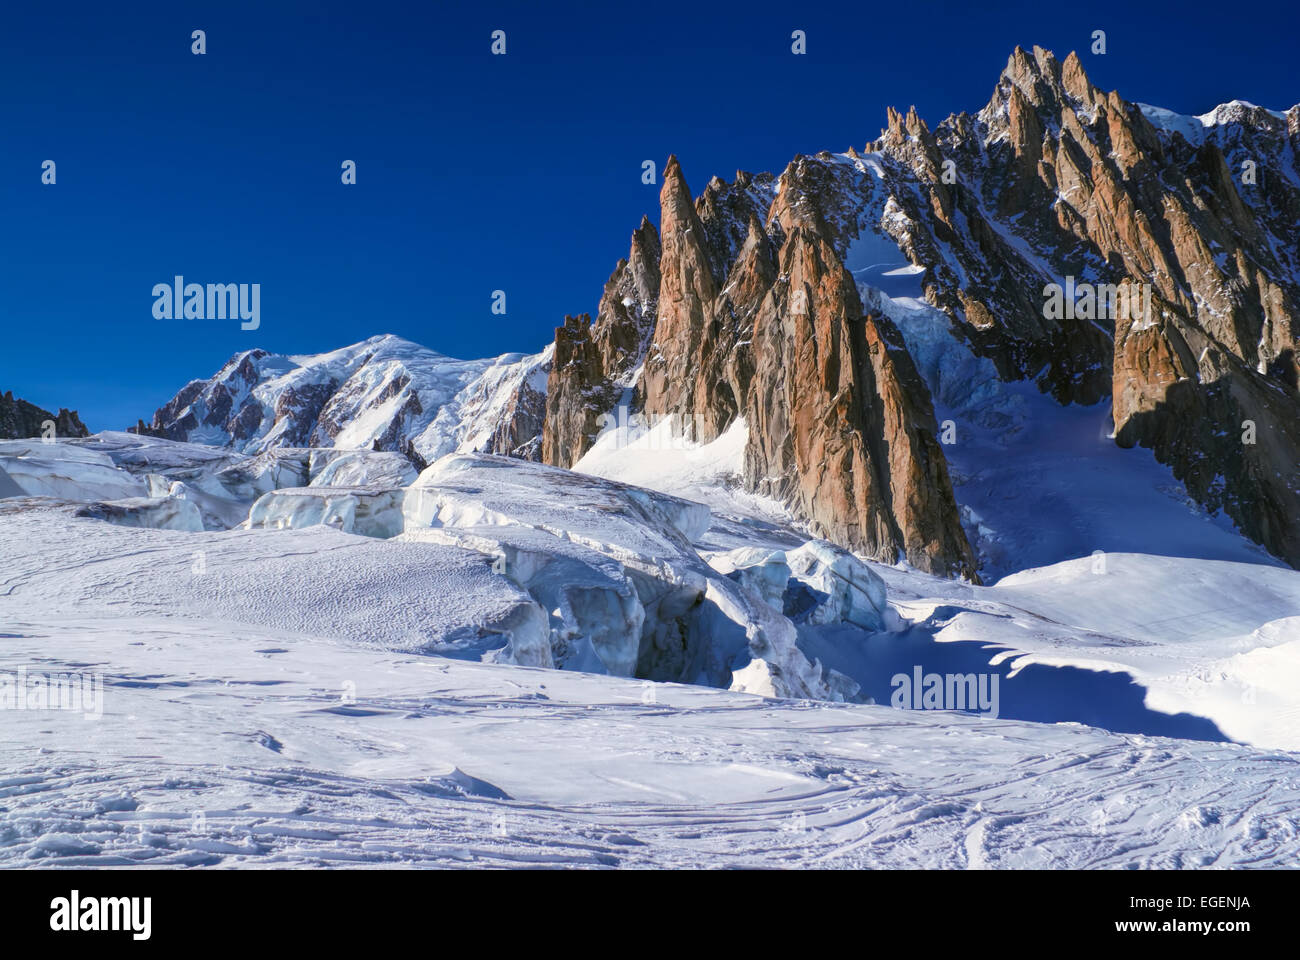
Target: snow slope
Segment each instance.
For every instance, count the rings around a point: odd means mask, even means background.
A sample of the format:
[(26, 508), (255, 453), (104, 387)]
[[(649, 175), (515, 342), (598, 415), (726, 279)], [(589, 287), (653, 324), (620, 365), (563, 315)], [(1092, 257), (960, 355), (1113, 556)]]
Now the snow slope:
[(0, 669), (95, 670), (105, 677), (102, 716), (18, 710), (7, 713), (0, 790), (0, 864), (7, 866), (392, 866), (1125, 868), (1293, 866), (1300, 851), (1300, 760), (1243, 747), (1111, 734), (1074, 725), (1050, 726), (867, 706), (786, 702), (699, 688), (345, 648), (303, 633), (142, 616), (132, 604), (104, 619), (31, 611), (4, 624)]
[(1300, 574), (1290, 569), (1249, 564), (1129, 554), (1108, 554), (1020, 572), (986, 588), (956, 588), (953, 595), (897, 600), (900, 613), (932, 630), (935, 642), (965, 641), (981, 645), (993, 665), (1008, 661), (1011, 677), (1033, 665), (1122, 672), (1146, 688), (1145, 703), (1151, 710), (1209, 718), (1228, 738), (1265, 747), (1300, 751)]
[[(409, 533), (385, 541), (330, 529), (153, 530), (97, 520), (95, 501), (13, 498), (0, 501), (0, 705), (18, 672), (100, 677), (102, 694), (81, 711), (5, 709), (6, 743), (0, 750), (0, 862), (9, 865), (374, 865), (1159, 867), (1291, 865), (1300, 850), (1300, 766), (1268, 744), (1294, 748), (1297, 572), (1267, 565), (1112, 554), (1026, 571), (984, 588), (816, 551), (797, 530), (721, 490), (728, 514), (577, 474), (499, 458), (450, 456), (404, 492)], [(609, 664), (577, 657), (566, 670), (543, 669), (566, 613), (546, 589), (608, 577), (661, 579), (667, 585), (693, 584), (715, 607), (700, 636), (739, 622), (748, 641), (778, 642), (754, 663), (818, 663), (816, 675), (848, 677), (881, 705), (785, 700), (610, 675)], [(78, 462), (121, 471), (248, 497), (275, 480), (351, 469), (366, 491), (391, 489), (391, 464), (383, 456), (285, 450), (266, 460), (121, 434), (42, 450), (59, 475)], [(1004, 678), (1000, 718), (888, 707), (890, 674), (913, 668), (997, 672)], [(707, 450), (631, 459), (666, 483), (724, 473), (735, 437)], [(330, 496), (339, 488), (306, 486), (292, 495)], [(1225, 734), (1257, 746), (1211, 742)]]

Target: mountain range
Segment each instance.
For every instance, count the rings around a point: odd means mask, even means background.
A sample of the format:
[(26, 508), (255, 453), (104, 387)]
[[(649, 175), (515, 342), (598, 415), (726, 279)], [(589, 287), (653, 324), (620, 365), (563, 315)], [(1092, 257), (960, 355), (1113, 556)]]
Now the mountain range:
[[(737, 426), (745, 431), (737, 486), (782, 505), (810, 533), (877, 560), (978, 580), (989, 561), (958, 465), (967, 446), (991, 430), (1009, 463), (1027, 455), (1025, 421), (1050, 420), (1053, 407), (1096, 408), (1109, 418), (1108, 444), (1149, 448), (1190, 498), (1292, 566), (1300, 566), (1300, 404), (1296, 347), (1300, 339), (1300, 105), (1282, 114), (1236, 100), (1196, 118), (1129, 101), (1093, 86), (1073, 52), (1063, 61), (1039, 47), (1014, 51), (983, 110), (952, 115), (931, 130), (915, 112), (888, 111), (886, 128), (862, 147), (795, 157), (779, 175), (738, 171), (730, 182), (715, 176), (694, 196), (675, 157), (664, 168), (658, 227), (644, 217), (604, 287), (595, 315), (567, 316), (544, 351), (472, 361), (455, 360), (387, 335), (326, 354), (288, 357), (253, 349), (234, 356), (212, 378), (191, 382), (135, 431), (255, 453), (278, 447), (351, 447), (402, 453), (420, 468), (453, 451), (497, 453), (569, 468), (579, 464), (618, 416), (672, 422), (687, 440), (707, 446)], [(1076, 292), (1064, 312), (1051, 306), (1052, 288)], [(1033, 385), (1035, 396), (1004, 402), (1018, 384)]]
[(1281, 114), (1236, 101), (1194, 118), (1100, 92), (1079, 65), (1039, 49), (1014, 51), (985, 108), (935, 125), (891, 109), (876, 140), (691, 188), (676, 158), (665, 166), (657, 220), (641, 218), (591, 314), (567, 316), (539, 351), (463, 361), (389, 334), (317, 355), (241, 350), (210, 377), (191, 381), (132, 431), (89, 434), (77, 416), (0, 395), (0, 700), (6, 712), (0, 864), (102, 867), (471, 865), (1229, 868), (1294, 865), (1300, 843), (1300, 483), (1296, 349), (1300, 296), (1300, 106)]

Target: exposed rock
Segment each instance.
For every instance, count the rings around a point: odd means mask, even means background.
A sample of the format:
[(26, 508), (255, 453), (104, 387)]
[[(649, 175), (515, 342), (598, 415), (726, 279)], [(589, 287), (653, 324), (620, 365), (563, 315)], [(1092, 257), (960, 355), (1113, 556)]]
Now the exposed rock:
[(621, 404), (642, 408), (649, 417), (678, 417), (677, 434), (699, 442), (712, 441), (743, 415), (750, 427), (745, 480), (747, 488), (780, 498), (817, 534), (891, 562), (901, 556), (929, 571), (974, 575), (973, 559), (959, 522), (927, 392), (887, 317), (864, 318), (853, 278), (844, 268), (834, 244), (846, 245), (858, 231), (852, 211), (820, 206), (818, 198), (834, 197), (840, 173), (798, 158), (779, 180), (739, 172), (733, 185), (714, 177), (694, 204), (679, 164), (670, 157), (661, 194), (662, 237), (655, 323), (639, 382), (612, 377), (607, 356), (598, 347), (609, 331), (633, 329), (628, 317), (607, 308), (609, 290), (621, 277), (616, 270), (596, 322), (569, 317), (556, 336), (556, 361), (549, 390), (547, 462), (567, 467), (588, 448), (605, 415)]
[[(1151, 447), (1206, 508), (1226, 511), (1245, 532), (1293, 564), (1300, 563), (1296, 424), (1300, 422), (1300, 248), (1294, 238), (1300, 215), (1300, 105), (1282, 114), (1235, 101), (1199, 118), (1180, 117), (1097, 90), (1073, 53), (1062, 62), (1038, 47), (1014, 50), (987, 106), (975, 115), (956, 113), (931, 129), (915, 111), (888, 110), (882, 136), (858, 154), (797, 156), (779, 177), (738, 173), (734, 185), (713, 177), (694, 203), (675, 158), (665, 168), (657, 318), (642, 377), (631, 394), (580, 346), (595, 335), (575, 320), (560, 336), (582, 389), (552, 408), (583, 439), (543, 451), (545, 461), (568, 466), (588, 445), (602, 415), (618, 403), (681, 418), (688, 434), (709, 441), (742, 415), (749, 427), (746, 485), (779, 497), (820, 536), (881, 559), (903, 558), (929, 571), (971, 574), (976, 562), (961, 530), (928, 394), (883, 310), (866, 261), (845, 267), (854, 245), (871, 236), (886, 237), (921, 274), (921, 296), (950, 316), (953, 332), (1008, 381), (1030, 379), (1062, 404), (1112, 401), (1118, 443)], [(1051, 308), (1051, 286), (1073, 292), (1067, 310)], [(1255, 444), (1236, 443), (1247, 419), (1257, 425)], [(794, 299), (808, 297), (806, 317)]]
[(20, 399), (15, 399), (11, 390), (0, 395), (0, 439), (21, 439), (47, 436), (46, 423), (54, 423), (53, 436), (57, 438), (84, 437), (88, 435), (88, 431), (76, 412), (61, 407), (57, 415)]
[(718, 293), (720, 268), (714, 265), (703, 223), (699, 219), (676, 157), (670, 157), (664, 171), (661, 193), (661, 226), (662, 254), (657, 323), (642, 377), (645, 413), (652, 415), (671, 414), (700, 417), (699, 440), (705, 442), (716, 437), (737, 413), (737, 399), (717, 376), (718, 354), (726, 348), (713, 314), (713, 305)]
[(1230, 516), (1243, 532), (1292, 565), (1300, 568), (1300, 412), (1294, 396), (1214, 341), (1201, 330), (1170, 312), (1158, 323), (1146, 327), (1122, 326), (1117, 341), (1114, 415), (1117, 442), (1126, 448), (1138, 444), (1151, 448), (1199, 502)]
[(746, 454), (746, 479), (751, 488), (786, 501), (817, 535), (886, 562), (896, 562), (900, 553), (911, 563), (927, 571), (974, 576), (975, 560), (961, 527), (943, 456), (936, 441), (933, 413), (928, 393), (890, 320), (882, 316), (864, 317), (855, 284), (826, 240), (807, 227), (794, 226), (781, 253), (781, 281), (772, 288), (756, 320), (754, 347), (757, 368), (748, 404), (750, 442)]
[(541, 449), (542, 462), (568, 468), (591, 448), (605, 415), (625, 398), (638, 378), (654, 328), (661, 280), (659, 266), (661, 253), (659, 234), (645, 217), (632, 236), (628, 259), (620, 260), (605, 285), (594, 324), (588, 315), (565, 317), (564, 326), (556, 330), (553, 361), (549, 377)]

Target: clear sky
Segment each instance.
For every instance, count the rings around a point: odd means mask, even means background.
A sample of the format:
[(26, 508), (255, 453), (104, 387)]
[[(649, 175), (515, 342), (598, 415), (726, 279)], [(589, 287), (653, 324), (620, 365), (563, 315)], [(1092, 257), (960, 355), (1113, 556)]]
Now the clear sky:
[[(888, 106), (915, 106), (932, 126), (950, 113), (984, 105), (1013, 46), (1045, 45), (1060, 57), (1077, 48), (1094, 83), (1133, 99), (1196, 114), (1234, 97), (1281, 110), (1300, 100), (1296, 4), (1012, 3), (991, 7), (961, 3), (541, 3), (244, 2), (6, 3), (0, 13), (0, 387), (45, 407), (74, 406), (92, 430), (123, 427), (149, 415), (189, 379), (210, 376), (232, 353), (255, 346), (289, 354), (328, 350), (380, 333), (395, 333), (457, 357), (540, 350), (566, 313), (594, 311), (603, 284), (643, 213), (658, 221), (657, 187), (641, 183), (642, 163), (677, 153), (693, 191), (715, 174), (782, 169), (795, 154), (859, 146), (878, 135)], [(261, 328), (245, 333), (234, 320), (154, 320), (152, 287), (178, 274), (198, 283), (261, 283)], [(1087, 53), (1095, 28), (1107, 31), (1106, 56)], [(507, 55), (489, 53), (494, 29), (506, 30)], [(340, 183), (342, 161), (357, 162), (357, 185)], [(790, 53), (794, 29), (806, 31), (807, 55)], [(206, 54), (190, 53), (194, 29), (206, 30)], [(40, 183), (44, 160), (57, 163), (57, 184)], [(506, 316), (492, 315), (491, 296), (506, 291)]]

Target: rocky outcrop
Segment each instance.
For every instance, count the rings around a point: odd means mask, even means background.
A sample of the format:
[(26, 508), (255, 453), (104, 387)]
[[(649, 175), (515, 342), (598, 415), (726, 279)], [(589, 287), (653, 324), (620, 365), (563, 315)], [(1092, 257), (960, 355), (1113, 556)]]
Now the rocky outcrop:
[(88, 436), (88, 431), (76, 412), (62, 408), (55, 414), (13, 396), (12, 390), (0, 395), (0, 439), (25, 439), (46, 436), (48, 432), (45, 424), (54, 424), (54, 436), (60, 438)]
[[(184, 442), (216, 442), (243, 451), (273, 432), (280, 446), (306, 447), (325, 406), (340, 384), (332, 375), (311, 379), (299, 376), (264, 400), (254, 395), (257, 387), (285, 371), (275, 356), (259, 348), (235, 354), (209, 379), (192, 381), (155, 412), (149, 424), (139, 421), (130, 432)], [(289, 361), (284, 366), (294, 369), (297, 365)]]
[(817, 535), (888, 563), (902, 556), (920, 569), (951, 575), (975, 576), (975, 560), (961, 528), (944, 457), (935, 438), (935, 424), (929, 395), (892, 323), (885, 316), (864, 316), (855, 284), (826, 239), (805, 226), (794, 227), (781, 252), (781, 278), (763, 302), (754, 326), (755, 375), (747, 406), (750, 434), (746, 457), (746, 483), (789, 504)]
[[(536, 461), (541, 457), (549, 373), (552, 367), (553, 347), (548, 347), (540, 353), (527, 356), (508, 354), (499, 358), (440, 411), (426, 434), (445, 433), (449, 439), (438, 446), (424, 445), (423, 450), (435, 459), (440, 452), (496, 453)], [(411, 453), (412, 461), (426, 465), (429, 458)]]
[[(671, 156), (665, 168), (661, 199), (662, 258), (658, 318), (644, 370), (641, 394), (646, 415), (681, 417), (685, 435), (700, 442), (710, 442), (726, 429), (742, 410), (749, 364), (736, 354), (739, 345), (747, 343), (750, 332), (743, 301), (748, 300), (751, 311), (772, 281), (768, 249), (760, 232), (750, 231), (755, 211), (735, 208), (746, 199), (743, 191), (732, 192), (716, 177), (700, 205), (715, 227), (710, 232), (696, 208), (676, 158)], [(726, 257), (744, 242), (750, 244), (753, 264), (745, 263), (730, 277)], [(737, 222), (737, 213), (746, 214), (744, 241), (724, 227)], [(724, 291), (735, 293), (742, 302), (740, 312)], [(754, 277), (756, 268), (767, 276)]]
[(1129, 324), (1120, 327), (1116, 341), (1114, 414), (1117, 442), (1126, 448), (1139, 444), (1153, 449), (1194, 497), (1211, 510), (1226, 512), (1244, 533), (1293, 566), (1300, 566), (1300, 408), (1294, 395), (1229, 351), (1202, 330), (1169, 311), (1157, 324), (1145, 327)]
[(556, 360), (548, 393), (546, 462), (570, 467), (591, 444), (603, 416), (621, 403), (654, 417), (675, 417), (687, 437), (707, 444), (743, 416), (749, 429), (743, 479), (748, 489), (780, 499), (815, 534), (889, 563), (902, 558), (930, 572), (975, 577), (975, 562), (959, 520), (927, 390), (890, 320), (878, 314), (865, 318), (856, 285), (839, 252), (854, 231), (846, 219), (824, 215), (813, 199), (815, 168), (797, 159), (779, 180), (739, 172), (733, 184), (714, 178), (695, 202), (676, 158), (669, 158), (661, 191), (662, 241), (657, 292), (640, 291), (657, 305), (649, 346), (620, 369), (633, 371), (620, 379), (599, 345), (614, 330), (630, 329), (630, 318), (608, 308), (608, 292), (621, 275), (612, 276), (598, 319), (568, 318), (556, 335)]
[[(1150, 447), (1207, 509), (1229, 513), (1241, 530), (1293, 565), (1300, 565), (1300, 396), (1297, 392), (1296, 346), (1300, 338), (1300, 275), (1294, 229), (1300, 214), (1300, 186), (1294, 145), (1300, 141), (1300, 108), (1281, 116), (1246, 104), (1228, 104), (1201, 118), (1184, 118), (1132, 103), (1092, 86), (1074, 53), (1061, 64), (1046, 50), (1014, 51), (991, 102), (973, 122), (951, 118), (939, 127), (938, 145), (961, 173), (956, 206), (968, 224), (987, 217), (997, 239), (968, 251), (956, 234), (946, 249), (965, 268), (977, 260), (995, 263), (1012, 284), (978, 286), (937, 270), (933, 298), (970, 327), (973, 316), (987, 321), (970, 339), (1010, 377), (1035, 376), (1060, 399), (1084, 402), (1109, 395), (1118, 443)], [(1104, 285), (1146, 292), (1140, 310), (1111, 309), (1071, 320), (1041, 321), (1043, 301), (1026, 295), (1035, 271), (1044, 282)]]
[(617, 405), (638, 379), (655, 324), (661, 279), (659, 269), (661, 253), (659, 233), (646, 217), (632, 236), (628, 258), (619, 261), (605, 285), (594, 323), (588, 315), (565, 317), (564, 326), (556, 330), (553, 363), (549, 374), (541, 449), (542, 462), (569, 468), (587, 452), (601, 428), (601, 417)]
[(1093, 86), (1075, 53), (1059, 62), (1048, 50), (1014, 50), (988, 104), (976, 114), (956, 113), (931, 129), (915, 111), (887, 110), (885, 130), (861, 151), (796, 157), (779, 177), (739, 173), (730, 185), (716, 176), (693, 203), (679, 163), (669, 158), (662, 191), (660, 277), (648, 350), (625, 367), (641, 374), (618, 378), (594, 344), (628, 323), (603, 308), (595, 321), (569, 320), (556, 338), (569, 372), (551, 380), (545, 462), (569, 466), (591, 445), (602, 415), (617, 404), (682, 418), (695, 440), (708, 442), (742, 416), (749, 428), (745, 483), (780, 497), (809, 527), (840, 544), (885, 560), (900, 556), (928, 570), (970, 574), (975, 562), (960, 525), (927, 389), (880, 304), (870, 257), (884, 241), (918, 270), (920, 296), (949, 315), (952, 332), (1006, 381), (1031, 380), (1060, 403), (1111, 403), (1117, 443), (1150, 447), (1207, 509), (1226, 511), (1244, 532), (1290, 563), (1300, 566), (1297, 456), (1300, 413), (1300, 251), (1294, 235), (1300, 216), (1300, 105), (1282, 114), (1235, 101), (1195, 119), (1132, 103)]
[[(1074, 53), (1062, 61), (1038, 47), (1013, 51), (985, 108), (929, 126), (915, 111), (886, 110), (886, 127), (860, 150), (795, 157), (779, 177), (738, 171), (731, 183), (715, 176), (695, 198), (675, 157), (664, 167), (659, 230), (644, 217), (605, 285), (595, 315), (567, 316), (544, 354), (459, 362), (390, 336), (311, 358), (239, 353), (215, 377), (188, 385), (140, 431), (250, 452), (305, 445), (396, 451), (420, 468), (451, 452), (503, 453), (568, 468), (580, 462), (617, 410), (678, 419), (673, 434), (706, 444), (743, 419), (747, 435), (741, 481), (749, 491), (777, 496), (810, 531), (862, 554), (947, 575), (974, 576), (979, 565), (961, 525), (979, 518), (959, 509), (934, 414), (935, 402), (960, 416), (962, 397), (1001, 384), (967, 380), (1028, 381), (1061, 404), (1111, 404), (1116, 443), (1150, 448), (1206, 509), (1226, 512), (1248, 536), (1300, 567), (1300, 245), (1300, 104), (1283, 114), (1235, 101), (1200, 117), (1181, 117), (1095, 88)], [(937, 337), (971, 363), (954, 363), (939, 385)]]

